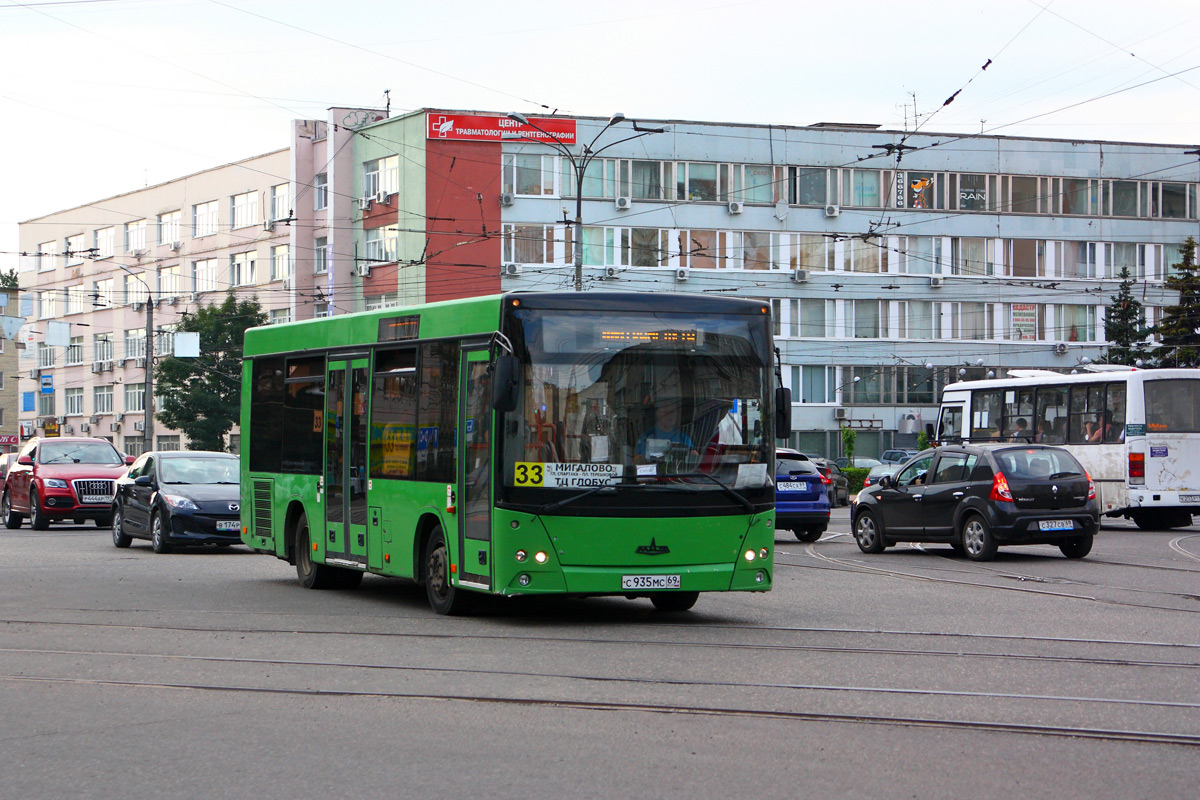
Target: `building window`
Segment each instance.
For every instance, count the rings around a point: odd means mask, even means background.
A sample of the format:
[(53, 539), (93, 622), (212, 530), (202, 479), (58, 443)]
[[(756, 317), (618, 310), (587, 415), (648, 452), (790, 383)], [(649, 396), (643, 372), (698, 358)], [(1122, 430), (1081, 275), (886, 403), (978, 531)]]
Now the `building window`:
[(40, 319), (50, 319), (55, 318), (55, 291), (45, 291), (38, 293), (38, 306)]
[(201, 237), (218, 233), (218, 201), (215, 200), (193, 206), (193, 237)]
[(718, 165), (714, 163), (681, 162), (676, 165), (676, 198), (694, 201), (715, 201), (721, 198), (723, 188), (718, 185)]
[(792, 367), (793, 395), (794, 399), (801, 403), (830, 403), (835, 402), (836, 368), (828, 366), (810, 366), (804, 365)]
[(320, 274), (327, 273), (330, 266), (330, 254), (328, 241), (327, 237), (319, 237), (314, 240), (314, 274)]
[(183, 291), (181, 269), (179, 265), (174, 265), (169, 267), (165, 267), (160, 270), (158, 276), (159, 296), (170, 297), (177, 297)]
[[(554, 263), (555, 226), (503, 224), (502, 229), (502, 261), (526, 264), (537, 264)], [(567, 260), (574, 264), (573, 252), (569, 248), (565, 251)]]
[(112, 279), (104, 279), (106, 280), (97, 281), (93, 284), (92, 307), (97, 309), (110, 308), (114, 306), (114, 284)]
[(242, 286), (256, 284), (256, 253), (251, 251), (232, 255), (231, 260), (231, 282), (233, 286)]
[(270, 187), (270, 194), (271, 201), (270, 220), (283, 220), (291, 218), (291, 196), (289, 183), (284, 183)]
[(135, 412), (145, 412), (145, 383), (137, 383), (125, 385), (125, 411), (130, 413)]
[(257, 224), (259, 220), (258, 205), (258, 192), (250, 191), (232, 196), (230, 201), (231, 215), (231, 228), (236, 229), (251, 226)]
[(84, 360), (84, 336), (74, 336), (70, 338), (70, 343), (67, 349), (65, 364), (69, 366), (74, 365), (82, 364)]
[(369, 198), (374, 198), (381, 192), (388, 194), (397, 193), (399, 184), (398, 169), (399, 160), (397, 155), (384, 158), (371, 160), (364, 163), (363, 172), (364, 179), (363, 183), (364, 197)]
[(179, 451), (181, 447), (180, 435), (166, 435), (157, 437), (157, 451)]
[(324, 318), (329, 316), (329, 304), (325, 302), (314, 303), (314, 318)]
[(112, 226), (95, 230), (94, 237), (95, 257), (100, 259), (113, 257), (115, 250), (115, 230)]
[(88, 296), (82, 284), (74, 286), (67, 287), (64, 292), (66, 303), (66, 314), (76, 314), (83, 313), (86, 309), (86, 304)]
[(124, 237), (125, 251), (131, 253), (146, 249), (146, 220), (142, 219), (124, 224)]
[(1056, 309), (1056, 322), (1058, 330), (1058, 341), (1075, 342), (1091, 342), (1096, 340), (1096, 307), (1089, 305), (1058, 305)]
[(82, 415), (84, 412), (84, 404), (83, 387), (76, 388), (66, 388), (64, 392), (64, 415)]
[(201, 260), (193, 262), (193, 269), (194, 289), (195, 293), (217, 291), (217, 260), (214, 258)]
[(111, 333), (93, 334), (93, 357), (96, 362), (112, 362), (114, 358), (114, 349), (112, 337)]
[(286, 308), (279, 309), (272, 309), (269, 313), (268, 324), (277, 324), (289, 322), (291, 321), (291, 316), (290, 309)]
[(390, 225), (367, 230), (365, 236), (365, 259), (369, 262), (385, 263), (397, 261), (398, 241), (398, 225)]
[(55, 366), (55, 351), (53, 347), (41, 342), (37, 343), (37, 362), (39, 368), (51, 368)]
[(51, 393), (41, 394), (40, 392), (37, 397), (38, 415), (45, 417), (56, 415), (55, 394)]
[(110, 414), (113, 410), (113, 385), (93, 386), (93, 413), (97, 415), (104, 414)]
[(82, 264), (84, 261), (84, 250), (86, 249), (85, 238), (83, 234), (66, 237), (66, 265), (71, 266)]
[(144, 358), (146, 354), (145, 328), (134, 328), (125, 330), (124, 335), (124, 359), (131, 359)]
[(177, 210), (158, 215), (157, 219), (158, 239), (158, 244), (170, 244), (181, 241), (181, 211)]
[(141, 303), (145, 303), (149, 301), (149, 289), (147, 284), (141, 279), (132, 275), (123, 275), (125, 300), (127, 304)]
[[(516, 154), (510, 153), (503, 156), (503, 191), (520, 195), (554, 195), (558, 192), (555, 185), (557, 157), (546, 155)], [(585, 176), (585, 188), (588, 183)]]
[(314, 210), (325, 210), (328, 206), (328, 181), (326, 173), (321, 173), (314, 176), (313, 185), (313, 194)]
[(789, 198), (791, 202), (800, 205), (810, 205), (823, 206), (828, 203), (828, 170), (824, 168), (789, 167)]
[(270, 280), (273, 281), (281, 280), (291, 275), (292, 271), (288, 244), (271, 247), (271, 273)]
[(140, 434), (124, 436), (124, 450), (127, 455), (136, 457), (141, 455), (145, 449), (144, 447), (145, 443), (144, 436)]

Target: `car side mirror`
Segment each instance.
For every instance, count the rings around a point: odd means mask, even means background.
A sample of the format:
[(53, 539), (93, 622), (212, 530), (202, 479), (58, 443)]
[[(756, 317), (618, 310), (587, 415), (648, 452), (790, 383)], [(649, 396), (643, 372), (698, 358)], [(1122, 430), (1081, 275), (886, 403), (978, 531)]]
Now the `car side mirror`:
[(878, 485), (883, 489), (888, 489), (893, 488), (893, 480), (892, 476), (888, 475), (882, 475), (878, 481)]
[(518, 379), (520, 364), (519, 359), (514, 356), (497, 356), (494, 366), (494, 372), (492, 376), (491, 399), (493, 409), (500, 412), (508, 412), (516, 409), (518, 400), (519, 383)]
[(17, 463), (21, 465), (32, 465), (33, 461), (32, 457), (28, 455), (23, 455), (18, 458)]
[(150, 476), (146, 475), (142, 475), (134, 478), (134, 483), (139, 486), (153, 486), (153, 480)]
[(125, 465), (132, 465), (136, 459), (136, 457), (131, 455), (125, 455)]

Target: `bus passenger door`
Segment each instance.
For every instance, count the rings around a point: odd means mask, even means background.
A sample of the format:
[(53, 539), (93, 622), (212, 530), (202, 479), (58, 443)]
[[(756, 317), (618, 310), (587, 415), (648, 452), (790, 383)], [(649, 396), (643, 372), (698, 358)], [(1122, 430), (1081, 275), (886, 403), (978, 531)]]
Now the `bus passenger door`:
[(491, 376), (487, 349), (463, 350), (460, 374), (459, 464), (458, 493), (459, 541), (463, 583), (481, 588), (491, 588), (492, 561), (491, 533), (492, 441)]
[(326, 385), (324, 468), (323, 475), (326, 516), (326, 562), (333, 563), (339, 561), (367, 565), (366, 531), (367, 523), (367, 475), (369, 371), (367, 358), (350, 361), (330, 361), (327, 368)]

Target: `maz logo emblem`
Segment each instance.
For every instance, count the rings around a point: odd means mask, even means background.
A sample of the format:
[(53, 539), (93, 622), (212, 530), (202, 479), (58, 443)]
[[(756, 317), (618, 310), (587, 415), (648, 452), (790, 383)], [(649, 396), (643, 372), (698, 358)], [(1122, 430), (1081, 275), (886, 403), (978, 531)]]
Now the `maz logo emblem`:
[(669, 546), (660, 546), (656, 545), (655, 539), (652, 537), (651, 544), (637, 547), (635, 551), (637, 554), (646, 555), (662, 555), (670, 552)]
[(238, 512), (240, 509), (240, 503), (229, 503), (229, 510), (233, 512)]

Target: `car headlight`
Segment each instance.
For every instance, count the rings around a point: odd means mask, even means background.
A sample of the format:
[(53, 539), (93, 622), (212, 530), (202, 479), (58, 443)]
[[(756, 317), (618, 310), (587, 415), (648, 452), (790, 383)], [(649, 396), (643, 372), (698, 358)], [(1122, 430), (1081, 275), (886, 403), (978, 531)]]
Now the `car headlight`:
[(173, 508), (179, 510), (199, 511), (199, 507), (190, 499), (186, 497), (166, 494), (163, 494), (159, 496)]
[(44, 478), (43, 481), (44, 485), (48, 488), (54, 488), (65, 489), (70, 487), (66, 480), (51, 478)]

